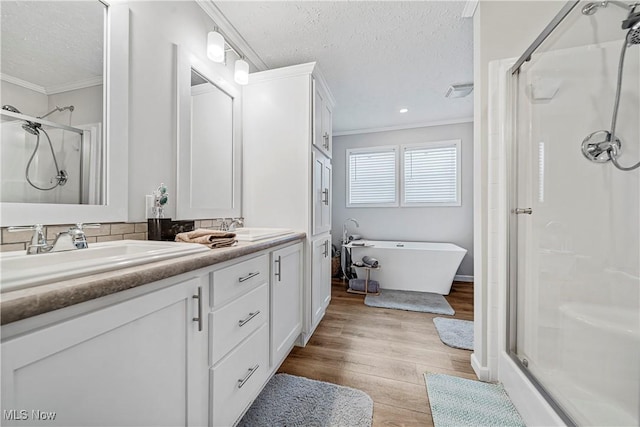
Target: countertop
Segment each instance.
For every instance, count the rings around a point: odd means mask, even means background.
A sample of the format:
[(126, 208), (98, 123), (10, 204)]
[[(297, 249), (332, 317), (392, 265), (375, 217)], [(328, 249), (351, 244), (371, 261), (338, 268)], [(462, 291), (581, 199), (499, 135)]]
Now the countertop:
[(208, 252), (176, 258), (98, 274), (6, 292), (0, 295), (0, 324), (3, 325), (98, 298), (213, 265), (284, 244), (304, 239), (306, 233), (296, 232), (285, 235), (253, 242), (238, 242), (234, 247), (212, 249)]

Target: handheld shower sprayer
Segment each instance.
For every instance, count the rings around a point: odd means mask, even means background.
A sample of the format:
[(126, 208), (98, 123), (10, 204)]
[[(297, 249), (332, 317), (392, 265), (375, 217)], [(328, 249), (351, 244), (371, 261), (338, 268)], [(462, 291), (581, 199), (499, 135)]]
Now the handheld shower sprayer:
[[(616, 126), (621, 93), (625, 54), (627, 49), (632, 46), (640, 44), (640, 12), (636, 12), (636, 8), (640, 6), (640, 2), (632, 5), (623, 5), (630, 10), (628, 17), (622, 23), (622, 30), (628, 30), (624, 38), (623, 45), (620, 54), (617, 79), (616, 92), (610, 129), (593, 132), (584, 139), (581, 146), (583, 155), (591, 161), (598, 163), (603, 163), (611, 161), (615, 167), (622, 171), (631, 171), (640, 167), (640, 161), (628, 167), (622, 166), (618, 161), (622, 144), (621, 140), (616, 135)], [(586, 15), (592, 15), (597, 11), (598, 7), (606, 7), (609, 2), (606, 1), (601, 3), (589, 3), (582, 9), (582, 13)], [(619, 2), (610, 2), (619, 6)]]
[[(51, 139), (46, 131), (42, 127), (42, 123), (33, 121), (22, 118), (25, 122), (22, 126), (23, 130), (36, 137), (36, 145), (27, 163), (25, 170), (25, 179), (32, 187), (43, 191), (47, 191), (66, 184), (68, 180), (68, 173), (59, 167)], [(40, 136), (42, 132), (47, 138), (53, 161), (57, 173), (50, 181), (54, 185), (47, 187), (41, 187), (32, 182), (29, 172), (32, 164), (40, 145)], [(36, 119), (43, 119), (55, 112), (60, 112), (68, 110), (72, 113), (75, 109), (73, 105), (62, 107), (57, 106), (51, 111)], [(18, 114), (24, 114), (12, 105), (7, 104), (2, 106), (2, 110)]]

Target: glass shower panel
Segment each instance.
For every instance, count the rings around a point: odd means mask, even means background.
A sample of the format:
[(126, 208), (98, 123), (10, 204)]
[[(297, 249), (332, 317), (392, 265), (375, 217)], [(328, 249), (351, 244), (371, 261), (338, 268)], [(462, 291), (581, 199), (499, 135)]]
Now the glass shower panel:
[[(83, 158), (86, 144), (82, 135), (50, 126), (42, 126), (45, 132), (40, 131), (38, 136), (25, 131), (22, 126), (25, 122), (21, 120), (5, 120), (0, 125), (1, 140), (0, 149), (0, 202), (74, 204), (83, 203), (82, 190)], [(67, 180), (63, 185), (55, 186), (57, 171), (46, 134), (50, 139), (59, 169), (67, 172)], [(49, 190), (40, 189), (53, 188)]]
[[(627, 31), (620, 28), (628, 12), (612, 3), (591, 15), (583, 15), (580, 3), (562, 22), (515, 75), (517, 96), (516, 141), (517, 208), (532, 208), (532, 214), (517, 214), (516, 357), (572, 421), (580, 425), (640, 425), (640, 169), (626, 172), (616, 169), (612, 162), (596, 163), (587, 159), (580, 150), (583, 139), (595, 131), (610, 129), (615, 96), (620, 54)], [(619, 161), (626, 166), (640, 161), (640, 45), (631, 45), (626, 52), (616, 135), (622, 140)]]

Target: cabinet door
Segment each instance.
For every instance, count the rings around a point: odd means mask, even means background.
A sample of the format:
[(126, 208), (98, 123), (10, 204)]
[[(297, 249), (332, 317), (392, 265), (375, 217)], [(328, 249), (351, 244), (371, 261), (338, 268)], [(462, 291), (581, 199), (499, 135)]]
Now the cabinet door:
[(312, 245), (312, 270), (311, 293), (312, 319), (312, 330), (317, 325), (324, 315), (326, 307), (328, 306), (330, 299), (330, 265), (331, 261), (330, 252), (330, 240), (327, 238), (315, 240)]
[(323, 155), (318, 153), (314, 150), (312, 153), (313, 169), (312, 189), (313, 197), (313, 211), (312, 216), (313, 235), (323, 233), (331, 230), (331, 196), (332, 190), (331, 186), (332, 180), (332, 171), (331, 160), (327, 158)]
[(294, 245), (272, 252), (271, 301), (271, 366), (277, 366), (282, 362), (297, 339), (302, 329), (302, 243)]
[(332, 120), (332, 110), (324, 90), (320, 84), (319, 85), (314, 78), (313, 83), (313, 136), (312, 141), (314, 146), (327, 156), (331, 158), (332, 130), (331, 132)]
[[(83, 426), (96, 425), (163, 426), (193, 425), (206, 423), (206, 408), (194, 408), (187, 398), (202, 394), (198, 377), (202, 377), (206, 388), (207, 367), (205, 358), (202, 372), (198, 367), (205, 351), (197, 352), (191, 347), (197, 339), (206, 342), (206, 332), (198, 330), (198, 322), (192, 319), (201, 315), (194, 295), (199, 295), (200, 278), (188, 281), (15, 338), (2, 343), (2, 411), (25, 410), (27, 419), (13, 422), (19, 425), (42, 424), (36, 411), (42, 411), (48, 418), (47, 425)], [(204, 345), (195, 347), (206, 349)], [(13, 423), (5, 418), (7, 424)]]
[(322, 155), (313, 150), (312, 153), (313, 171), (312, 182), (312, 202), (313, 206), (312, 217), (312, 225), (313, 235), (319, 234), (323, 232), (323, 213), (325, 209), (324, 200), (323, 174), (324, 170), (324, 163)]

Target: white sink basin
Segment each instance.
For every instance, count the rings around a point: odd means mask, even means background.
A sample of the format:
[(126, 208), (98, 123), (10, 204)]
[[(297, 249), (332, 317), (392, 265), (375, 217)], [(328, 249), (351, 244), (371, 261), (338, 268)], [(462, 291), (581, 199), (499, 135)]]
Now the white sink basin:
[(293, 233), (293, 230), (289, 229), (277, 228), (269, 228), (247, 227), (243, 227), (235, 230), (237, 240), (242, 241), (255, 241), (270, 238), (276, 237), (282, 235)]
[(153, 241), (123, 240), (111, 242), (90, 244), (89, 248), (70, 251), (30, 255), (26, 255), (24, 251), (0, 253), (0, 293), (19, 289), (123, 268), (209, 251), (207, 247), (197, 244)]

